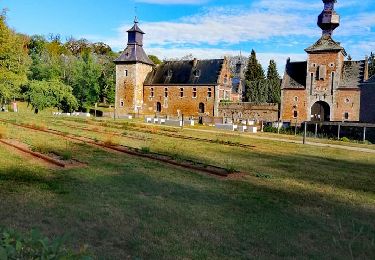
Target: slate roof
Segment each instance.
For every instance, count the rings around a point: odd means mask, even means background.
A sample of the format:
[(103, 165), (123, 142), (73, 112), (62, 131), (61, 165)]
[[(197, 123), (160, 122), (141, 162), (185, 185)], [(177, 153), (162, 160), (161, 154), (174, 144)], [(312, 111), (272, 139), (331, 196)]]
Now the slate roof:
[(362, 83), (364, 82), (364, 79), (365, 61), (363, 60), (359, 61), (345, 61), (343, 66), (341, 79), (340, 81), (339, 88), (359, 88)]
[(308, 53), (320, 52), (331, 51), (343, 51), (345, 56), (346, 54), (345, 49), (338, 43), (333, 40), (331, 36), (327, 35), (323, 35), (316, 43), (309, 47), (304, 50)]
[(307, 67), (307, 63), (306, 61), (304, 62), (288, 62), (287, 64), (282, 86), (283, 89), (293, 88), (300, 89), (304, 89), (306, 86)]
[(139, 28), (138, 23), (136, 20), (134, 23), (134, 26), (126, 32), (138, 32), (142, 34), (146, 34)]
[(113, 61), (117, 64), (124, 64), (135, 63), (137, 62), (146, 64), (154, 66), (154, 64), (149, 58), (142, 47), (138, 45), (134, 44), (136, 45), (128, 45), (127, 47), (120, 56), (120, 57)]
[[(145, 82), (145, 85), (217, 85), (219, 78), (220, 73), (222, 69), (224, 63), (224, 59), (214, 59), (210, 60), (196, 60), (196, 66), (194, 66), (194, 61), (168, 61), (163, 63), (159, 65), (151, 72), (148, 75)], [(196, 75), (200, 75), (199, 77)]]
[(366, 82), (366, 83), (370, 83), (373, 84), (371, 83), (375, 84), (375, 75), (373, 75), (373, 76), (369, 78)]

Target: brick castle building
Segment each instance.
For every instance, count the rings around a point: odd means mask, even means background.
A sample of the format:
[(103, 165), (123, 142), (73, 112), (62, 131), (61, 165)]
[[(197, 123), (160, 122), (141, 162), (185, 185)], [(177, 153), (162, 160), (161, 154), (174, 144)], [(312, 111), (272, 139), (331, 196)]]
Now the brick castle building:
[(323, 31), (322, 36), (316, 43), (306, 49), (308, 56), (307, 61), (301, 62), (292, 62), (288, 59), (282, 85), (281, 120), (294, 122), (313, 121), (372, 121), (364, 118), (367, 116), (360, 111), (367, 111), (375, 115), (375, 110), (369, 111), (366, 107), (375, 102), (374, 97), (367, 97), (367, 102), (361, 92), (362, 87), (368, 83), (368, 63), (367, 59), (358, 61), (345, 60), (346, 54), (345, 49), (337, 42), (332, 39), (332, 33), (339, 26), (340, 18), (334, 9), (334, 4), (337, 0), (323, 0), (324, 4), (324, 9), (318, 18), (318, 25)]
[(232, 93), (232, 85), (230, 67), (227, 59), (199, 60), (196, 59), (188, 61), (168, 61), (156, 66), (149, 58), (146, 54), (143, 48), (143, 37), (144, 33), (139, 27), (136, 19), (134, 25), (128, 32), (128, 43), (126, 48), (119, 58), (115, 59), (116, 69), (116, 105), (115, 103), (116, 116), (131, 114), (136, 113), (178, 116), (197, 117), (206, 115), (213, 116), (217, 116), (220, 101), (225, 100), (231, 100), (238, 97)]

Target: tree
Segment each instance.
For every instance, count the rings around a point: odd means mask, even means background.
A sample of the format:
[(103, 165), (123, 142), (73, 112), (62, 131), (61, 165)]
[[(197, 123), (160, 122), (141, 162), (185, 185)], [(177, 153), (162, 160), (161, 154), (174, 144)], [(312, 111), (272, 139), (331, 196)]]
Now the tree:
[(268, 94), (267, 101), (269, 103), (280, 103), (281, 101), (281, 81), (280, 76), (277, 70), (277, 65), (275, 61), (271, 59), (267, 70), (267, 87), (268, 91), (267, 96)]
[(99, 78), (102, 76), (100, 66), (97, 62), (97, 57), (90, 53), (86, 53), (88, 54), (83, 54), (83, 56), (78, 58), (73, 66), (73, 72), (71, 84), (70, 84), (73, 88), (73, 94), (78, 99), (79, 105), (81, 109), (86, 109), (94, 104), (100, 100), (100, 91)]
[(255, 95), (264, 95), (260, 93), (267, 93), (266, 89), (258, 89), (261, 88), (266, 88), (267, 86), (264, 81), (265, 77), (264, 75), (264, 71), (261, 65), (258, 61), (256, 57), (256, 51), (252, 50), (245, 73), (245, 81), (246, 79), (245, 88), (245, 96), (247, 101), (252, 102), (261, 102), (263, 99), (263, 97)]
[(372, 51), (369, 58), (369, 77), (373, 76), (374, 74), (375, 76), (375, 55)]
[(76, 99), (72, 93), (72, 87), (68, 86), (57, 80), (47, 81), (34, 81), (36, 80), (28, 82), (30, 83), (24, 87), (23, 90), (24, 97), (28, 104), (32, 106), (36, 114), (41, 110), (48, 108), (54, 107), (64, 111), (65, 112), (70, 112), (78, 108), (78, 104)]
[(264, 73), (264, 71), (261, 65), (258, 61), (256, 55), (256, 53), (253, 49), (249, 58), (247, 69), (245, 73), (245, 79), (249, 81), (253, 81), (262, 80), (265, 78)]
[(157, 56), (153, 55), (148, 55), (148, 56), (152, 62), (156, 65), (163, 63), (161, 61)]
[(264, 79), (260, 80), (252, 81), (247, 81), (245, 82), (247, 89), (246, 94), (246, 98), (248, 102), (256, 103), (257, 104), (266, 103), (268, 100), (268, 80)]
[(4, 10), (0, 15), (0, 105), (5, 103), (7, 101), (20, 95), (20, 85), (27, 83), (27, 74), (30, 63), (30, 59), (27, 52), (27, 44), (28, 38), (23, 35), (17, 34), (8, 27), (6, 23), (6, 13)]

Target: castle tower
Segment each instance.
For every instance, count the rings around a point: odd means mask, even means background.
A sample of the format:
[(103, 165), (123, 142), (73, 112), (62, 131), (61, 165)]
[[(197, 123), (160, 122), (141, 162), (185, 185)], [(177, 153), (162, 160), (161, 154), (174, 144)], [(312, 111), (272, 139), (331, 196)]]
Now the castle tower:
[(322, 36), (316, 43), (305, 50), (308, 54), (307, 69), (307, 75), (306, 82), (308, 106), (311, 110), (311, 117), (307, 120), (326, 121), (331, 121), (335, 119), (336, 99), (336, 91), (339, 86), (346, 53), (343, 47), (332, 39), (333, 32), (340, 24), (340, 16), (335, 12), (334, 7), (336, 0), (323, 0), (324, 4), (324, 9), (320, 15), (319, 15), (317, 24), (322, 30)]
[(114, 62), (116, 65), (116, 105), (115, 103), (116, 116), (132, 113), (142, 112), (143, 108), (143, 85), (148, 73), (152, 71), (154, 64), (148, 57), (143, 48), (143, 37), (145, 33), (139, 28), (137, 18), (135, 18), (133, 27), (127, 31), (128, 35), (128, 41), (126, 49), (122, 53)]

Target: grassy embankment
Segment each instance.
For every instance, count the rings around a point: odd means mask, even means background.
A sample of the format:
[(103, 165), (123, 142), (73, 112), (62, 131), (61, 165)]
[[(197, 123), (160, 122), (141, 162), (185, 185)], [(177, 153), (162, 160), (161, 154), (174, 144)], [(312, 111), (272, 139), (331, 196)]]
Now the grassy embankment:
[[(52, 168), (0, 146), (0, 225), (25, 230), (35, 226), (51, 237), (67, 233), (71, 234), (70, 244), (78, 246), (86, 243), (97, 257), (112, 258), (138, 257), (145, 258), (205, 258), (294, 257), (301, 256), (315, 258), (374, 258), (375, 251), (375, 155), (329, 148), (316, 147), (208, 133), (190, 133), (199, 137), (254, 144), (254, 148), (248, 149), (177, 139), (154, 134), (138, 133), (128, 124), (124, 124), (119, 121), (114, 125), (100, 126), (101, 122), (69, 119), (54, 119), (48, 116), (0, 114), (0, 118), (35, 124), (101, 140), (112, 139), (112, 142), (140, 148), (147, 147), (152, 151), (238, 169), (246, 173), (242, 178), (223, 180), (171, 167), (147, 160), (106, 151), (83, 144), (69, 142), (59, 137), (24, 129), (1, 123), (1, 132), (9, 138), (14, 138), (33, 146), (41, 146), (48, 150), (61, 151), (70, 150), (75, 158), (88, 163), (86, 168), (63, 170)], [(73, 129), (70, 125), (87, 126), (102, 130), (126, 133), (124, 137)], [(146, 138), (142, 141), (130, 138), (135, 134)]]

